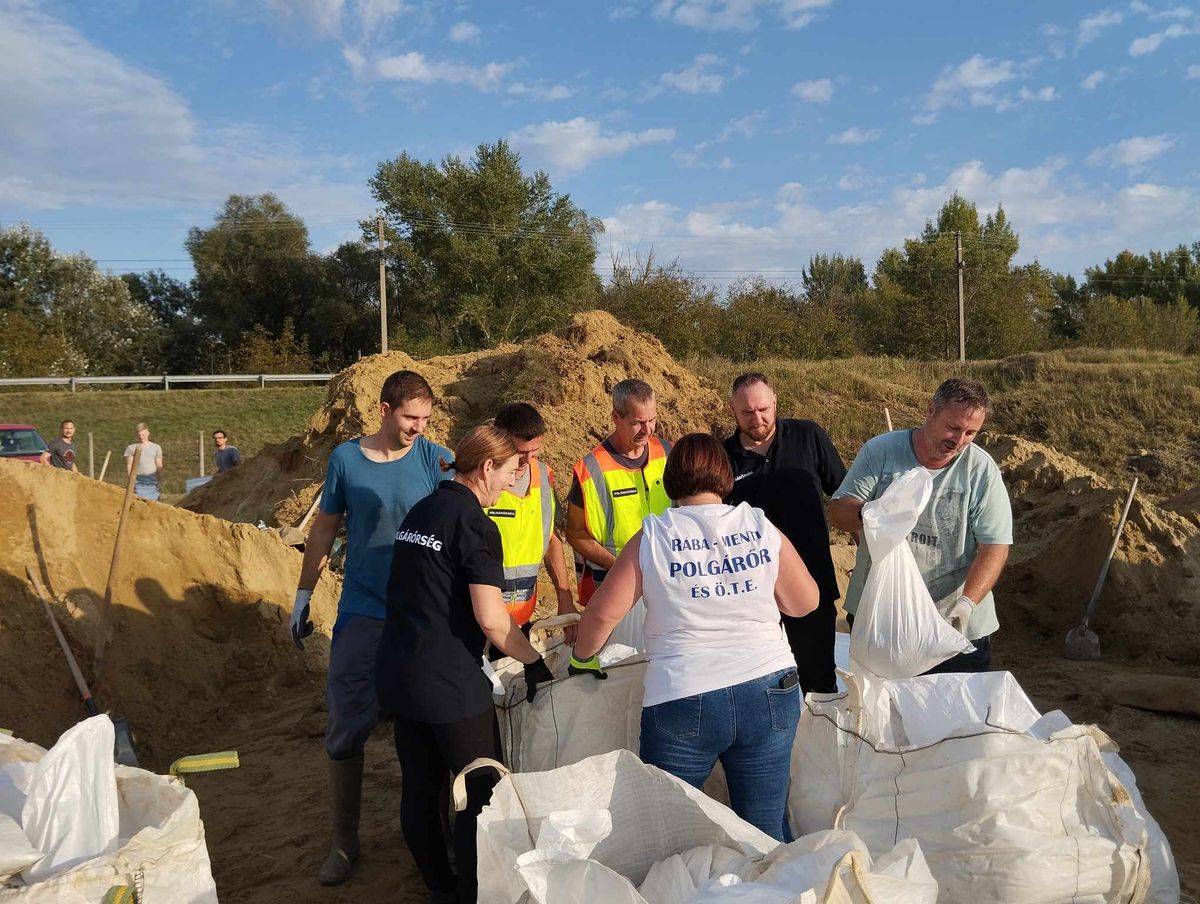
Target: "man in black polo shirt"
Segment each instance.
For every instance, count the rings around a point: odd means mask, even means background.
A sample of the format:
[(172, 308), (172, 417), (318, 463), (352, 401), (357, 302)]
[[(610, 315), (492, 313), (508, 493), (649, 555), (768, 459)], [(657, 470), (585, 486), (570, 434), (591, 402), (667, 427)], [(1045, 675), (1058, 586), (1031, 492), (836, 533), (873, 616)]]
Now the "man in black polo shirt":
[(781, 616), (796, 661), (802, 692), (832, 693), (836, 691), (834, 652), (838, 591), (830, 549), (824, 499), (838, 489), (847, 471), (827, 433), (814, 420), (776, 419), (777, 400), (766, 376), (758, 372), (739, 375), (732, 384), (730, 406), (738, 428), (725, 442), (736, 481), (727, 502), (735, 505), (743, 501), (763, 510), (771, 522), (792, 542), (821, 590), (818, 608), (804, 617)]

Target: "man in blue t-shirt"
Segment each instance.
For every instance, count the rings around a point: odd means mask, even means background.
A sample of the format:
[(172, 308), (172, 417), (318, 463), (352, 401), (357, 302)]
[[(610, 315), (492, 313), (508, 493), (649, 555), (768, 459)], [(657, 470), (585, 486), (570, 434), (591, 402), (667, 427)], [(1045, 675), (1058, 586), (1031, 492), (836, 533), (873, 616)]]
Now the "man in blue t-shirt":
[[(893, 431), (874, 437), (863, 446), (829, 505), (831, 524), (857, 536), (864, 503), (878, 498), (897, 476), (922, 466), (933, 475), (933, 494), (907, 539), (927, 588), (943, 616), (977, 647), (974, 652), (954, 656), (931, 672), (986, 672), (990, 665), (990, 637), (999, 627), (992, 591), (1004, 567), (1012, 541), (1012, 517), (1010, 501), (998, 467), (986, 452), (973, 444), (991, 405), (985, 389), (977, 381), (955, 378), (941, 384), (927, 408), (925, 423), (917, 429)], [(860, 542), (844, 605), (851, 618), (856, 610), (872, 563), (866, 545)]]
[(342, 521), (346, 520), (347, 548), (341, 597), (331, 643), (326, 698), (328, 712), (326, 747), (330, 762), (330, 788), (333, 829), (333, 847), (317, 875), (322, 885), (336, 885), (348, 880), (359, 852), (358, 832), (365, 743), (377, 721), (375, 681), (376, 653), (386, 614), (387, 588), (396, 533), (411, 507), (434, 490), (445, 476), (439, 462), (453, 460), (452, 452), (424, 437), (435, 399), (427, 380), (412, 371), (397, 371), (384, 382), (380, 400), (381, 426), (374, 434), (340, 444), (330, 455), (318, 513), (306, 541), (302, 569), (289, 628), (298, 648), (313, 630), (308, 604)]

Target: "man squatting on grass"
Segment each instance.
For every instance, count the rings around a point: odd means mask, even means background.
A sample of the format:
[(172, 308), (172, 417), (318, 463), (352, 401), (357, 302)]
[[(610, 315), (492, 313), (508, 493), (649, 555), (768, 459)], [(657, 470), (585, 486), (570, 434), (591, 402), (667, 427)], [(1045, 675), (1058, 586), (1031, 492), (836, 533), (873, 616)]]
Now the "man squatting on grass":
[(397, 532), (412, 506), (435, 490), (445, 476), (439, 462), (453, 459), (449, 450), (424, 438), (434, 399), (429, 383), (413, 371), (398, 371), (387, 378), (380, 393), (380, 427), (374, 434), (342, 443), (330, 456), (319, 510), (308, 537), (290, 625), (294, 641), (299, 648), (314, 629), (309, 617), (310, 599), (344, 517), (348, 533), (342, 592), (332, 636), (326, 694), (328, 717), (326, 730), (333, 836), (332, 847), (317, 876), (322, 884), (335, 885), (348, 880), (359, 853), (358, 830), (365, 744), (379, 717), (375, 684), (376, 656), (387, 610), (387, 586)]
[[(999, 470), (988, 453), (973, 444), (991, 406), (985, 387), (973, 380), (956, 378), (945, 381), (932, 396), (921, 428), (894, 431), (874, 437), (863, 446), (828, 508), (832, 525), (858, 536), (863, 504), (879, 498), (896, 477), (917, 467), (925, 467), (933, 476), (933, 494), (907, 540), (928, 589), (943, 616), (972, 642), (976, 651), (955, 656), (929, 671), (936, 673), (988, 671), (990, 667), (991, 636), (999, 627), (992, 591), (1004, 567), (1012, 541), (1012, 515), (1010, 501)], [(872, 562), (865, 544), (860, 543), (844, 606), (853, 621)]]

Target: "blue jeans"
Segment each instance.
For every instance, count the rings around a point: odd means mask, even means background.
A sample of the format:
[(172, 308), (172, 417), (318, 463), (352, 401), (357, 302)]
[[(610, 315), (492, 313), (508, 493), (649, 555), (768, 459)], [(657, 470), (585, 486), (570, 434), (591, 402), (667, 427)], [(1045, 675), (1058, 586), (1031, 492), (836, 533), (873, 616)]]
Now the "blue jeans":
[(643, 708), (641, 716), (641, 760), (665, 771), (700, 789), (719, 759), (725, 770), (732, 808), (738, 815), (778, 841), (792, 841), (786, 818), (786, 809), (791, 753), (802, 704), (798, 683), (786, 689), (778, 687), (783, 677), (797, 670), (786, 669), (736, 685)]

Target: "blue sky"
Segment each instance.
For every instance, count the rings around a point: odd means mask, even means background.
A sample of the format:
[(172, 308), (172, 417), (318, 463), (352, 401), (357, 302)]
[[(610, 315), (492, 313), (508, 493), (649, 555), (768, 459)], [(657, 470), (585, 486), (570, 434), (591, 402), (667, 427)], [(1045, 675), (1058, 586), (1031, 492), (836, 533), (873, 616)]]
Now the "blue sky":
[(617, 0), (611, 3), (433, 2), (429, 0), (108, 0), (104, 4), (43, 0), (0, 0), (0, 226), (23, 220), (44, 231), (60, 250), (85, 252), (115, 272), (160, 268), (182, 279), (192, 272), (182, 243), (189, 225), (208, 225), (227, 194), (273, 191), (307, 222), (317, 251), (358, 236), (357, 223), (374, 210), (366, 182), (380, 162), (402, 152), (434, 161), (504, 137), (607, 228), (597, 266), (652, 251), (719, 285), (751, 272), (792, 278), (816, 252), (857, 254), (871, 267), (881, 250), (917, 233), (955, 189), (987, 210), (1002, 202), (1022, 239), (1021, 259), (1076, 273), (1128, 247), (1141, 251), (1200, 241), (1200, 3), (1142, 2), (851, 3), (846, 0)]

